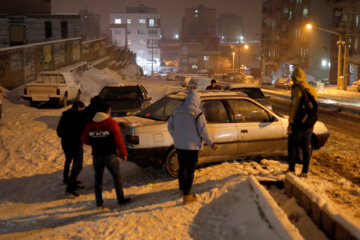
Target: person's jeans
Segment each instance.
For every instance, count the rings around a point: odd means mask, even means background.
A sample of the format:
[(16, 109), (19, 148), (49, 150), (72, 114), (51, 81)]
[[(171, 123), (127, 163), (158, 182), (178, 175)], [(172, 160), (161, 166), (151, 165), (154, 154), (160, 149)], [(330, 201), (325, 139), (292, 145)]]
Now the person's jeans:
[[(65, 156), (64, 173), (63, 171), (64, 178), (64, 182), (68, 183), (69, 185), (72, 184), (76, 184), (76, 180), (81, 171), (83, 167), (83, 145), (80, 141), (80, 143), (73, 143), (62, 141), (62, 147), (64, 151)], [(71, 162), (73, 162), (71, 170), (70, 176), (69, 178), (69, 173)]]
[(299, 148), (300, 148), (302, 152), (303, 164), (302, 173), (307, 173), (309, 168), (310, 160), (312, 152), (311, 144), (311, 140), (313, 129), (309, 129), (304, 131), (298, 130), (293, 131), (293, 133), (288, 136), (288, 153), (289, 167), (289, 171), (295, 171), (295, 166), (299, 153)]
[(191, 191), (192, 186), (194, 177), (194, 173), (197, 165), (198, 157), (198, 150), (189, 150), (177, 149), (177, 151), (179, 166), (178, 174), (179, 188), (182, 191), (184, 195), (189, 195)]
[(95, 179), (94, 189), (95, 191), (96, 202), (97, 206), (102, 206), (103, 202), (102, 195), (102, 185), (104, 169), (106, 167), (112, 175), (116, 192), (118, 202), (121, 202), (124, 198), (123, 188), (121, 179), (120, 170), (120, 161), (115, 154), (110, 154), (112, 155), (93, 155), (93, 163)]

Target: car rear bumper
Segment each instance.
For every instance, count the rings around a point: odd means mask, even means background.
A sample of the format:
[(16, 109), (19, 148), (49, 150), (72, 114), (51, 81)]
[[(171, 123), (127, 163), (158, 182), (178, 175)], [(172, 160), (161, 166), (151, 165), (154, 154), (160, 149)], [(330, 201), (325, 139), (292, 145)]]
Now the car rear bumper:
[(165, 158), (167, 153), (169, 149), (168, 147), (160, 147), (158, 148), (149, 148), (139, 149), (127, 148), (128, 158), (129, 161), (133, 162), (139, 166), (142, 167), (146, 167), (151, 165), (156, 166), (160, 166)]

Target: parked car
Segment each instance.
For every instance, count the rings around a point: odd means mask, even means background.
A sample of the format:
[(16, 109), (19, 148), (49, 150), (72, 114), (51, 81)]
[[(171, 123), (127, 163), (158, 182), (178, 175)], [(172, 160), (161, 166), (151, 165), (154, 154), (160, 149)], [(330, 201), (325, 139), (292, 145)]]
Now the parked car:
[(115, 117), (117, 116), (134, 115), (142, 109), (150, 105), (151, 103), (151, 98), (146, 89), (140, 84), (135, 85), (122, 86), (118, 85), (107, 85), (100, 91), (99, 96), (101, 100), (107, 103), (111, 106), (112, 111), (111, 115)]
[[(198, 165), (206, 163), (223, 161), (254, 156), (272, 156), (287, 153), (287, 135), (288, 119), (279, 115), (240, 92), (224, 91), (199, 91), (199, 95), (201, 99), (201, 105), (205, 112), (205, 116), (208, 123), (208, 130), (210, 135), (219, 148), (214, 152), (210, 146), (205, 145), (199, 153), (199, 158)], [(144, 109), (135, 116), (131, 116), (118, 118), (118, 121), (125, 121), (129, 124), (121, 131), (125, 139), (125, 144), (129, 154), (128, 160), (133, 162), (142, 167), (153, 166), (164, 166), (168, 174), (174, 177), (177, 177), (178, 162), (172, 139), (167, 129), (168, 120), (174, 109), (183, 103), (186, 96), (186, 92), (177, 92), (166, 96)], [(314, 149), (318, 149), (326, 143), (329, 135), (327, 128), (322, 122), (317, 122), (314, 128), (311, 142)]]
[(272, 110), (272, 106), (269, 100), (270, 97), (268, 95), (266, 98), (260, 87), (255, 85), (249, 84), (238, 84), (234, 83), (236, 84), (229, 84), (227, 88), (225, 88), (231, 91), (238, 91), (247, 94), (248, 96), (271, 110)]
[(24, 93), (23, 98), (30, 101), (30, 106), (35, 107), (41, 102), (51, 102), (60, 104), (62, 106), (67, 106), (69, 100), (79, 100), (81, 92), (80, 87), (79, 81), (75, 80), (73, 74), (69, 72), (63, 72), (47, 71), (45, 72), (40, 72), (36, 78), (35, 82), (26, 84), (24, 88)]
[(292, 88), (293, 82), (291, 78), (278, 78), (275, 82), (275, 87), (278, 88), (288, 89), (288, 90)]
[(183, 87), (187, 87), (192, 77), (187, 75), (182, 75), (184, 76), (177, 76), (180, 77), (180, 85)]
[(353, 89), (358, 90), (356, 91), (360, 92), (360, 80), (356, 80), (358, 81), (354, 81), (352, 87), (353, 85)]

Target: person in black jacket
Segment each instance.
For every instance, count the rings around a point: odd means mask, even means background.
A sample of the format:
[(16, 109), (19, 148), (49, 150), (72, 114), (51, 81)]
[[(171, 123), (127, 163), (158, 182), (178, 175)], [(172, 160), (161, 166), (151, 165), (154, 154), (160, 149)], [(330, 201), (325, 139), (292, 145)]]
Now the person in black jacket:
[[(63, 183), (68, 184), (66, 191), (66, 195), (79, 196), (75, 191), (78, 183), (77, 178), (81, 171), (83, 166), (83, 145), (81, 141), (81, 135), (86, 123), (84, 116), (81, 112), (84, 108), (84, 104), (80, 101), (73, 102), (72, 108), (62, 113), (62, 115), (57, 128), (57, 134), (61, 139), (61, 144), (65, 155), (65, 159)], [(71, 162), (73, 162), (70, 177), (69, 176), (69, 171)]]
[(211, 80), (211, 85), (210, 85), (205, 89), (208, 90), (221, 90), (221, 87), (218, 85), (217, 84), (216, 80), (214, 79)]

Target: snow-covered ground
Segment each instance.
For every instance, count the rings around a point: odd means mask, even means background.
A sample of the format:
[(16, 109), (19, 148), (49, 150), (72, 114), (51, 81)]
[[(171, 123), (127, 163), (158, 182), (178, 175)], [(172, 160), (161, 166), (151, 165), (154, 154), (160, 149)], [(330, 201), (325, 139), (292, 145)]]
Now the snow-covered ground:
[[(142, 169), (129, 162), (121, 163), (121, 170), (125, 187), (125, 194), (133, 199), (129, 204), (120, 207), (116, 207), (116, 197), (110, 174), (105, 173), (103, 197), (108, 210), (96, 211), (93, 190), (93, 176), (92, 161), (89, 147), (85, 147), (84, 168), (79, 177), (86, 188), (79, 190), (80, 197), (68, 200), (64, 195), (65, 187), (62, 183), (62, 175), (64, 156), (55, 130), (61, 114), (65, 110), (50, 107), (30, 108), (26, 102), (20, 98), (22, 91), (21, 87), (8, 93), (8, 99), (3, 99), (3, 117), (0, 123), (0, 239), (193, 239), (277, 239), (281, 238), (262, 217), (246, 182), (247, 175), (253, 175), (260, 179), (283, 180), (287, 164), (281, 158), (233, 161), (199, 168), (196, 172), (193, 192), (198, 194), (200, 200), (190, 205), (183, 206), (178, 190), (177, 180), (168, 176), (160, 169)], [(356, 160), (353, 149), (360, 146), (360, 140), (334, 132), (324, 148), (315, 152), (309, 177), (303, 181), (315, 192), (322, 195), (331, 204), (339, 208), (360, 227), (360, 188), (318, 163), (315, 159), (325, 160), (335, 155), (339, 155), (351, 161)], [(83, 90), (82, 99), (86, 104), (105, 84), (133, 84), (141, 81), (155, 101), (171, 90), (177, 88), (179, 83), (174, 81), (133, 77), (132, 70), (127, 70), (120, 74), (110, 70), (91, 70), (78, 76)], [(306, 239), (310, 239), (315, 233), (321, 239), (326, 239), (301, 209), (297, 208), (295, 200), (286, 198), (282, 190), (271, 188), (270, 192), (284, 209), (288, 216), (297, 216), (289, 219), (299, 228)], [(300, 172), (301, 166), (297, 166), (297, 172)], [(346, 148), (340, 153), (339, 148)]]

